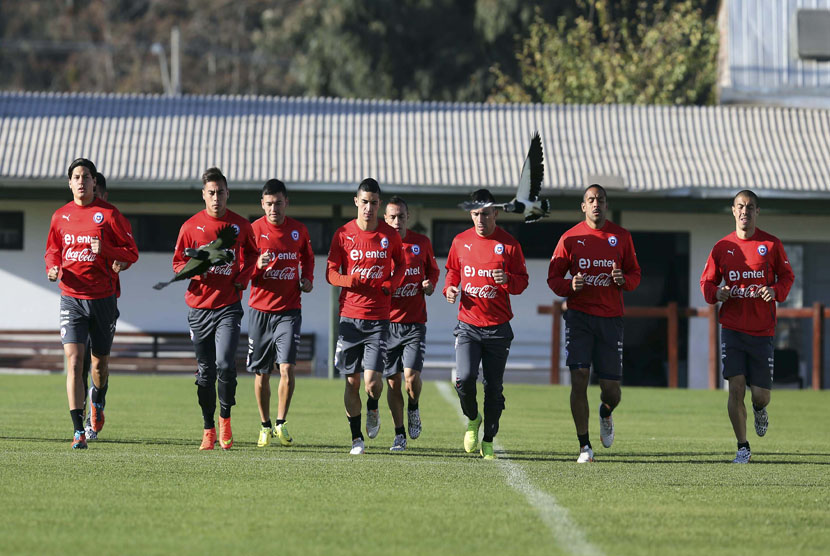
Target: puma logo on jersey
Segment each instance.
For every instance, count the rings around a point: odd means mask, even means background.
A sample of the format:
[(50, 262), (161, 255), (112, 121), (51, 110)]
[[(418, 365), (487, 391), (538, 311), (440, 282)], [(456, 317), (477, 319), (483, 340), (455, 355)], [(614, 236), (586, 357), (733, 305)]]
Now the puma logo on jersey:
[(585, 246), (585, 240), (577, 240), (577, 244), (578, 243), (582, 245)]
[(261, 234), (260, 237), (262, 238), (266, 238), (264, 239), (268, 240), (270, 239), (268, 234)]
[(473, 245), (469, 244), (463, 244), (465, 248), (466, 248), (471, 251), (471, 246)]
[(727, 251), (730, 255), (734, 256), (734, 250), (727, 250)]
[(205, 227), (203, 226), (197, 226), (196, 229), (198, 230), (202, 230), (200, 231), (205, 232)]
[(352, 242), (354, 242), (354, 238), (355, 237), (346, 235), (347, 236), (344, 236), (346, 239)]
[(63, 216), (61, 217), (68, 221), (70, 220), (70, 215), (64, 214), (60, 216)]

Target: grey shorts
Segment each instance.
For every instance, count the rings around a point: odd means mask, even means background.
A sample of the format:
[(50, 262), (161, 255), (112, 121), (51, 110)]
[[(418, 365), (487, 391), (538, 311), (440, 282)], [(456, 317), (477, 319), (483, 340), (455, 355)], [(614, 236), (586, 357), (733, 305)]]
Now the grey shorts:
[(753, 336), (745, 333), (723, 328), (721, 332), (721, 348), (722, 374), (725, 379), (735, 376), (744, 375), (748, 385), (766, 389), (772, 389), (774, 362), (774, 345), (772, 336)]
[(422, 323), (397, 323), (391, 322), (389, 326), (389, 331), (383, 376), (387, 378), (399, 373), (406, 369), (411, 369), (418, 372), (422, 371), (425, 353), (425, 340), (426, 326)]
[(91, 351), (100, 356), (109, 355), (112, 345), (117, 321), (119, 314), (115, 295), (109, 297), (90, 300), (65, 296), (61, 296), (60, 305), (60, 333), (63, 344), (74, 343), (86, 344), (88, 339), (91, 346)]
[(593, 370), (599, 378), (609, 380), (621, 380), (623, 371), (623, 317), (601, 317), (570, 309), (563, 314), (566, 325), (566, 363), (571, 370), (582, 368), (590, 369), (593, 364)]
[(296, 309), (273, 313), (265, 312), (252, 308), (249, 313), (248, 350), (246, 365), (249, 372), (260, 374), (269, 374), (272, 370), (274, 363), (295, 365), (299, 343), (302, 317), (300, 309)]
[(366, 320), (341, 317), (339, 324), (339, 332), (336, 348), (334, 366), (341, 375), (347, 376), (367, 370), (382, 372), (384, 368), (384, 363), (389, 327), (389, 320)]

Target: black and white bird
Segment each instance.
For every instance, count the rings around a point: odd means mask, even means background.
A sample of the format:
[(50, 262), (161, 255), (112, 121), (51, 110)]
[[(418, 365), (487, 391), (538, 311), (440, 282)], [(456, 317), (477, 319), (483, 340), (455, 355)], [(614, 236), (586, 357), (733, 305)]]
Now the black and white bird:
[(536, 132), (532, 137), (529, 150), (523, 165), (516, 194), (512, 200), (501, 207), (506, 212), (523, 214), (525, 222), (533, 222), (549, 214), (550, 210), (550, 204), (548, 200), (539, 198), (544, 174), (543, 153), (540, 134)]
[(228, 264), (234, 260), (234, 253), (232, 249), (236, 241), (238, 233), (237, 228), (232, 225), (226, 225), (217, 232), (217, 238), (206, 245), (197, 249), (191, 248), (184, 248), (184, 255), (190, 258), (183, 268), (168, 282), (160, 282), (154, 285), (154, 289), (159, 290), (174, 282), (190, 278), (204, 273), (214, 266)]

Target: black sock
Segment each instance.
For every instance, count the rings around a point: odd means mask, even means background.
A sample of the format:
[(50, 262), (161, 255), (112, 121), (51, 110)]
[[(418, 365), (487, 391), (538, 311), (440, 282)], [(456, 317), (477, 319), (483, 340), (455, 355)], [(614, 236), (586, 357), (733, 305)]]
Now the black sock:
[(276, 425), (278, 426), (283, 424), (287, 421), (284, 419), (277, 419), (276, 421)]
[(585, 434), (578, 434), (578, 439), (580, 446), (580, 448), (584, 446), (589, 446), (587, 447), (591, 448), (591, 444), (589, 440), (589, 434), (587, 433)]
[(738, 442), (737, 444), (739, 451), (741, 448), (745, 448), (750, 451), (751, 451), (749, 442), (748, 441), (746, 442), (742, 442), (744, 443)]
[(399, 427), (395, 427), (395, 434), (396, 436), (401, 435), (406, 436), (405, 431), (405, 427), (403, 426)]
[(84, 431), (83, 416), (83, 409), (75, 409), (70, 411), (70, 415), (73, 423), (74, 431)]
[(99, 389), (95, 386), (93, 381), (90, 397), (92, 403), (95, 404), (105, 405), (105, 399), (108, 388), (108, 379), (103, 387)]
[(269, 430), (272, 426), (272, 423), (270, 419), (262, 422), (261, 425), (263, 428), (268, 428)]
[(417, 401), (410, 399), (408, 401), (408, 411), (414, 411), (418, 410), (418, 401)]
[(752, 406), (755, 412), (760, 411), (764, 408), (762, 407), (756, 406), (753, 402)]
[(216, 407), (216, 394), (214, 389), (206, 386), (197, 386), (197, 395), (200, 408), (202, 412), (204, 424), (204, 429), (210, 429), (215, 428), (214, 416)]
[(367, 410), (377, 410), (378, 408), (378, 400), (373, 398), (369, 396), (366, 403)]
[(603, 403), (602, 403), (600, 407), (599, 414), (602, 419), (606, 418), (610, 416), (613, 410), (613, 409), (608, 406), (607, 404)]
[(353, 417), (347, 417), (351, 431), (352, 439), (363, 438), (361, 430), (361, 414)]
[(226, 419), (231, 417), (231, 408), (230, 406), (220, 405), (220, 417), (222, 418), (226, 418)]
[(494, 437), (490, 435), (485, 434), (483, 437), (483, 442), (488, 442), (492, 443)]

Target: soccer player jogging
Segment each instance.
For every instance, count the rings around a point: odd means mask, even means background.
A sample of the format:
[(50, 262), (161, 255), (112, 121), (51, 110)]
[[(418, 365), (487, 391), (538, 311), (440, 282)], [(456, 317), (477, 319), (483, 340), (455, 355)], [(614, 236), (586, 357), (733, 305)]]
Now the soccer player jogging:
[[(288, 194), (283, 181), (272, 179), (266, 182), (262, 191), (261, 205), (265, 215), (251, 224), (259, 254), (251, 283), (247, 369), (256, 374), (254, 391), (260, 415), (261, 425), (257, 447), (266, 447), (272, 436), (278, 438), (282, 445), (291, 446), (293, 441), (286, 424), (287, 415), (295, 385), (294, 373), (301, 326), (301, 292), (309, 293), (313, 286), (314, 257), (308, 232), (305, 225), (287, 216)], [(272, 430), (270, 414), (270, 374), (276, 362), (280, 371), (277, 418)]]
[(138, 251), (127, 221), (115, 207), (95, 197), (94, 192), (96, 167), (89, 159), (79, 158), (71, 163), (68, 170), (69, 184), (74, 199), (53, 214), (47, 239), (45, 257), (47, 279), (51, 281), (60, 280), (61, 297), (60, 306), (60, 331), (67, 364), (67, 396), (74, 429), (73, 449), (87, 448), (83, 419), (85, 396), (82, 366), (88, 337), (91, 345), (92, 407), (91, 425), (97, 434), (105, 424), (103, 407), (108, 380), (108, 362), (118, 316), (115, 281), (111, 266), (115, 260), (133, 263), (138, 260)]
[(406, 449), (406, 432), (403, 425), (403, 402), (401, 372), (403, 371), (408, 399), (407, 408), (407, 420), (409, 436), (416, 440), (421, 434), (419, 402), (422, 385), (421, 376), (425, 353), (425, 338), (427, 317), (425, 298), (433, 293), (440, 274), (429, 238), (406, 228), (409, 216), (407, 203), (399, 196), (393, 196), (387, 203), (385, 211), (385, 222), (398, 232), (402, 240), (405, 262), (405, 280), (393, 293), (384, 374), (388, 384), (387, 399), (395, 427), (395, 435), (391, 451), (402, 451)]
[(773, 377), (774, 355), (773, 339), (776, 322), (776, 303), (785, 301), (793, 283), (794, 276), (780, 240), (758, 228), (756, 222), (760, 211), (758, 197), (751, 190), (743, 190), (734, 197), (732, 207), (736, 230), (715, 244), (708, 258), (702, 274), (700, 284), (706, 302), (711, 304), (722, 303), (720, 310), (722, 375), (729, 382), (728, 413), (737, 441), (737, 453), (733, 463), (750, 463), (751, 450), (746, 434), (747, 411), (744, 402), (746, 387), (750, 386), (756, 434), (760, 437), (767, 433), (768, 417), (766, 407), (769, 403)]
[(630, 232), (606, 218), (608, 207), (606, 191), (601, 185), (593, 184), (584, 191), (581, 206), (585, 219), (560, 237), (549, 266), (548, 285), (557, 295), (567, 298), (567, 310), (564, 315), (566, 326), (566, 363), (571, 371), (571, 386), (570, 403), (580, 448), (577, 462), (584, 463), (594, 461), (594, 453), (589, 438), (589, 405), (587, 395), (591, 364), (599, 379), (601, 404), (599, 408), (600, 438), (604, 447), (611, 448), (615, 434), (612, 412), (620, 402), (621, 396), (620, 384), (623, 370), (623, 291), (632, 291), (640, 284), (641, 273)]
[(352, 439), (351, 455), (364, 454), (365, 444), (361, 429), (360, 373), (363, 372), (367, 401), (367, 415), (366, 428), (369, 438), (376, 438), (380, 427), (378, 401), (383, 389), (382, 375), (389, 328), (391, 293), (400, 287), (405, 277), (402, 245), (399, 233), (378, 218), (380, 187), (375, 179), (367, 178), (359, 184), (354, 201), (357, 211), (357, 217), (338, 229), (333, 236), (327, 262), (327, 281), (334, 286), (341, 286), (339, 330), (334, 365), (346, 379), (344, 402)]
[(476, 399), (476, 383), (480, 363), (483, 370), (484, 403), (483, 430), (480, 453), (484, 459), (494, 460), (493, 440), (498, 431), (500, 417), (505, 405), (503, 393), (503, 377), (513, 335), (509, 321), (513, 318), (509, 296), (521, 294), (528, 286), (528, 276), (524, 257), (519, 243), (495, 223), (499, 211), (491, 205), (496, 201), (487, 189), (480, 189), (471, 194), (471, 200), (479, 205), (469, 212), (474, 226), (453, 239), (446, 265), (447, 271), (443, 293), (450, 304), (460, 300), (457, 326), (454, 331), (456, 356), (456, 389), (463, 414), (468, 418), (468, 424), (463, 443), (465, 451), (471, 453), (479, 448), (479, 430), (483, 421)]
[(189, 306), (188, 323), (198, 365), (196, 380), (198, 401), (202, 412), (204, 427), (200, 450), (213, 450), (216, 439), (215, 416), (218, 378), (218, 396), (220, 408), (219, 437), (220, 447), (226, 450), (232, 448), (231, 409), (234, 404), (237, 379), (235, 359), (243, 313), (241, 297), (255, 269), (258, 254), (251, 226), (247, 219), (227, 209), (229, 191), (226, 178), (218, 168), (209, 168), (202, 176), (202, 195), (206, 209), (194, 215), (182, 225), (176, 244), (172, 267), (175, 273), (179, 271), (189, 262), (184, 253), (185, 248), (200, 248), (215, 239), (219, 230), (231, 224), (237, 232), (232, 260), (226, 264), (213, 266), (205, 273), (191, 278), (185, 296), (185, 302)]

